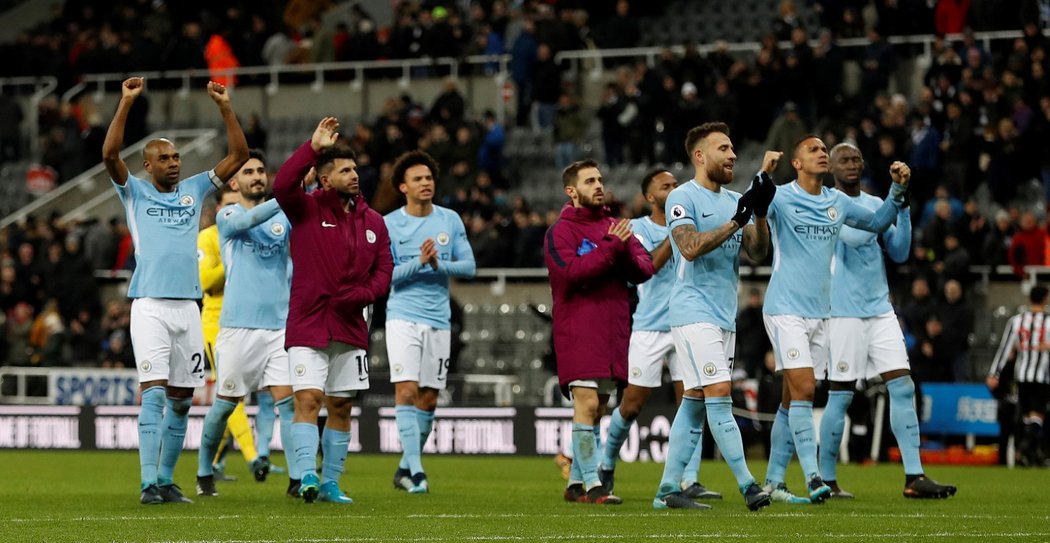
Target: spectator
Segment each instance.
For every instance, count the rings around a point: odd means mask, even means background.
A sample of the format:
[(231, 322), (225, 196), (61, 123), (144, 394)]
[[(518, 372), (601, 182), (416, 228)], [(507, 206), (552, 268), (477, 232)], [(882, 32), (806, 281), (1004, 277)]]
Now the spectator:
[(616, 166), (624, 162), (624, 154), (623, 149), (626, 139), (626, 132), (620, 121), (620, 116), (624, 113), (626, 106), (617, 83), (609, 83), (605, 87), (597, 114), (602, 124), (602, 138), (605, 155), (605, 162), (610, 166)]
[(266, 130), (262, 125), (259, 115), (255, 112), (252, 112), (248, 120), (245, 131), (245, 137), (249, 148), (267, 151), (268, 135)]
[(30, 335), (34, 322), (34, 313), (31, 304), (21, 302), (16, 304), (8, 314), (5, 329), (6, 342), (8, 349), (4, 360), (5, 365), (18, 366), (29, 366), (31, 361), (32, 349), (29, 342)]
[(938, 314), (943, 325), (943, 334), (947, 344), (947, 356), (950, 361), (948, 369), (949, 380), (957, 382), (967, 382), (973, 379), (968, 364), (970, 337), (973, 331), (974, 321), (973, 307), (963, 298), (963, 287), (958, 280), (949, 279), (945, 282), (943, 303), (938, 308)]
[(478, 150), (477, 161), (480, 170), (486, 172), (497, 185), (501, 186), (505, 184), (503, 180), (503, 149), (505, 142), (505, 134), (502, 126), (498, 123), (494, 112), (487, 110), (483, 116), (485, 132)]
[(537, 105), (537, 121), (540, 128), (545, 130), (553, 128), (554, 115), (557, 107), (558, 97), (561, 92), (561, 67), (554, 62), (551, 48), (546, 44), (539, 44), (537, 51), (537, 62), (532, 91), (532, 99)]
[(571, 94), (563, 91), (559, 96), (558, 107), (554, 119), (555, 165), (557, 169), (563, 169), (577, 159), (579, 155), (579, 147), (586, 135), (590, 122)]
[(770, 352), (772, 348), (763, 323), (762, 312), (763, 299), (761, 290), (752, 287), (748, 292), (747, 303), (740, 311), (737, 317), (737, 331), (736, 358), (749, 377), (756, 378), (762, 376), (763, 363), (766, 353)]
[(908, 329), (918, 331), (923, 330), (929, 317), (935, 313), (936, 309), (936, 303), (931, 296), (929, 284), (926, 278), (922, 277), (916, 277), (912, 280), (911, 291), (911, 299), (905, 304), (901, 313)]
[(57, 300), (53, 298), (47, 300), (43, 308), (34, 321), (29, 333), (28, 344), (33, 353), (30, 360), (32, 364), (50, 367), (65, 365), (65, 359), (63, 352), (65, 337), (65, 325), (59, 312)]
[(995, 220), (982, 245), (982, 252), (984, 263), (993, 266), (1004, 265), (1010, 262), (1011, 247), (1013, 246), (1013, 237), (1016, 231), (1016, 227), (1012, 221), (1008, 212), (1004, 210), (998, 210), (995, 215)]
[(529, 119), (531, 114), (532, 102), (532, 83), (535, 77), (538, 60), (538, 44), (535, 38), (535, 25), (530, 19), (526, 19), (523, 24), (521, 33), (514, 42), (511, 49), (511, 58), (509, 66), (512, 79), (515, 83), (517, 95), (516, 110), (516, 126), (525, 127), (530, 125)]
[[(765, 149), (783, 152), (786, 156), (790, 156), (799, 140), (809, 132), (799, 115), (797, 106), (791, 101), (784, 104), (781, 116), (774, 121), (765, 139)], [(781, 160), (778, 165), (772, 177), (777, 183), (783, 183), (794, 179), (795, 171), (791, 164), (791, 160)]]
[(944, 333), (945, 327), (937, 315), (930, 315), (923, 324), (922, 332), (916, 346), (909, 354), (913, 378), (919, 385), (927, 383), (942, 382), (951, 382), (953, 378), (952, 366), (953, 362), (953, 349)]
[(443, 90), (436, 98), (429, 112), (429, 119), (444, 126), (447, 131), (455, 130), (464, 121), (465, 107), (465, 102), (454, 79), (448, 77), (443, 84)]
[(1048, 235), (1044, 224), (1039, 224), (1033, 212), (1028, 211), (1022, 214), (1020, 222), (1020, 228), (1012, 237), (1007, 257), (1009, 263), (1014, 269), (1015, 274), (1020, 277), (1024, 277), (1024, 266), (1041, 266), (1046, 264), (1045, 255), (1048, 240)]

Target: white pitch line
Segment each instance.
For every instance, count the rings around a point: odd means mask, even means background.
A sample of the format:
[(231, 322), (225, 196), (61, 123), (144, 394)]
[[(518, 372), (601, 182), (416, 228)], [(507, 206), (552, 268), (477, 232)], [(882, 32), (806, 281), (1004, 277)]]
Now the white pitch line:
[[(408, 543), (424, 543), (442, 541), (527, 541), (602, 540), (609, 541), (648, 539), (700, 539), (704, 540), (721, 539), (755, 539), (755, 534), (723, 533), (661, 533), (659, 534), (575, 534), (512, 536), (499, 535), (487, 536), (433, 536), (410, 538), (386, 537), (355, 537), (295, 538), (279, 540), (269, 539), (247, 540), (169, 540), (161, 543), (320, 543), (324, 542), (345, 543), (367, 543), (385, 541)], [(957, 532), (936, 532), (934, 533), (824, 534), (819, 537), (826, 539), (841, 539), (870, 538), (895, 540), (903, 538), (914, 539), (945, 538), (992, 538), (1045, 537), (1050, 536), (1050, 532), (1009, 532), (987, 533)], [(797, 533), (780, 535), (804, 538), (809, 538), (813, 535)]]
[[(507, 513), (483, 514), (457, 514), (451, 513), (429, 514), (411, 514), (401, 517), (407, 519), (434, 520), (532, 518), (656, 518), (676, 516), (671, 513), (662, 512), (632, 513), (608, 512), (610, 513), (563, 513), (541, 514)], [(193, 520), (200, 521), (257, 518), (253, 516), (239, 515), (192, 515), (146, 516), (124, 515), (123, 516), (45, 517), (15, 518), (4, 519), (0, 517), (0, 522), (22, 523), (89, 522), (159, 521), (171, 520), (176, 521)], [(906, 519), (940, 519), (999, 520), (1020, 518), (1044, 520), (1050, 520), (1050, 516), (1034, 517), (1027, 515), (1006, 516), (1000, 515), (954, 514), (926, 514), (922, 513), (892, 514), (843, 512), (835, 518)], [(339, 514), (327, 515), (305, 512), (301, 514), (276, 515), (268, 514), (267, 519), (373, 519), (377, 517), (372, 514)], [(740, 511), (730, 513), (729, 517), (756, 519), (763, 518), (808, 518), (814, 516), (804, 511), (774, 513), (770, 512), (754, 513)], [(703, 518), (704, 513), (700, 513), (697, 518)]]

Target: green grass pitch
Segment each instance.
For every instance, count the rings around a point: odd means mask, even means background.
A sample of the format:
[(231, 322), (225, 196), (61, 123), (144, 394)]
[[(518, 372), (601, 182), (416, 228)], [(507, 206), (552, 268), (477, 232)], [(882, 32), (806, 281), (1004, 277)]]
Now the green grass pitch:
[[(231, 458), (229, 472), (239, 477), (237, 482), (219, 483), (220, 497), (201, 500), (194, 495), (195, 453), (186, 452), (180, 460), (176, 479), (196, 504), (145, 506), (137, 504), (138, 463), (136, 453), (96, 452), (0, 452), (0, 541), (259, 542), (333, 542), (702, 541), (910, 541), (925, 542), (1050, 541), (1050, 470), (1011, 470), (995, 467), (927, 466), (932, 477), (959, 485), (959, 495), (946, 501), (914, 501), (901, 498), (902, 472), (898, 465), (840, 467), (840, 482), (859, 496), (854, 502), (834, 501), (822, 506), (774, 505), (757, 513), (748, 513), (723, 462), (706, 460), (701, 475), (706, 485), (726, 495), (708, 511), (654, 511), (650, 504), (663, 466), (657, 463), (620, 464), (615, 489), (627, 502), (619, 507), (563, 503), (561, 496), (563, 483), (550, 458), (466, 457), (424, 457), (433, 493), (415, 496), (393, 490), (391, 483), (397, 457), (350, 455), (342, 486), (355, 501), (354, 505), (306, 504), (284, 497), (285, 476), (275, 475), (261, 485), (252, 480), (241, 458)], [(802, 489), (801, 476), (796, 463), (788, 472), (789, 485)], [(751, 471), (763, 475), (764, 464), (754, 463)]]

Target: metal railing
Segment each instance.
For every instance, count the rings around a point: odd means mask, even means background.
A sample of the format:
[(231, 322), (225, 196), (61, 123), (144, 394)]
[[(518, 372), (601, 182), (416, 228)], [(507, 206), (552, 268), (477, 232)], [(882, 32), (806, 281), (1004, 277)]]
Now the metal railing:
[(46, 76), (42, 77), (20, 77), (0, 78), (0, 95), (5, 87), (31, 87), (33, 91), (29, 99), (29, 110), (26, 114), (28, 135), (30, 140), (30, 148), (32, 156), (36, 157), (40, 156), (40, 140), (39, 117), (37, 113), (40, 102), (58, 87), (57, 77)]
[[(108, 174), (103, 164), (99, 163), (88, 170), (0, 220), (0, 229), (21, 221), (32, 215), (43, 216), (55, 211), (65, 214), (82, 206), (85, 199), (90, 200), (104, 194), (115, 197), (115, 192), (109, 186)], [(161, 137), (170, 139), (179, 145), (188, 145), (197, 148), (217, 137), (217, 131), (213, 129), (189, 129), (185, 130), (172, 130), (154, 133), (140, 141), (124, 149), (119, 156), (126, 162), (132, 161), (133, 157), (140, 155), (145, 146), (150, 140)]]
[[(595, 61), (589, 74), (594, 78), (602, 72), (602, 61), (607, 59), (628, 58), (644, 58), (649, 66), (655, 66), (658, 58), (665, 49), (669, 49), (675, 54), (681, 56), (687, 50), (684, 44), (643, 47), (610, 49), (592, 49), (565, 51), (555, 54), (555, 62), (572, 61), (571, 73), (578, 73), (580, 62), (586, 60)], [(899, 36), (886, 37), (885, 41), (893, 45), (923, 45), (923, 55), (930, 56), (936, 36), (927, 34), (925, 35)], [(1021, 31), (974, 32), (973, 37), (988, 51), (992, 41), (1020, 38), (1024, 36)], [(726, 43), (726, 50), (731, 53), (756, 53), (762, 48), (759, 42)], [(835, 39), (835, 45), (841, 48), (862, 48), (872, 43), (866, 38)], [(705, 55), (714, 51), (719, 47), (712, 43), (695, 45), (698, 52)], [(964, 34), (947, 34), (944, 40), (949, 43), (963, 39)], [(782, 41), (777, 44), (784, 51), (794, 46), (790, 41)], [(819, 47), (819, 40), (813, 39), (808, 42), (811, 47)], [(1050, 30), (1044, 30), (1044, 35), (1050, 36)]]

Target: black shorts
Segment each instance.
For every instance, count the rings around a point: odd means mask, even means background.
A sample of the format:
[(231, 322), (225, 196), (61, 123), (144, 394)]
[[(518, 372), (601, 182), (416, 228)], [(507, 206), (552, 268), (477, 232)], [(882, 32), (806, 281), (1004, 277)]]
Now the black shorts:
[(1045, 413), (1050, 395), (1050, 385), (1039, 383), (1017, 383), (1018, 389), (1019, 405), (1022, 415), (1031, 412)]

